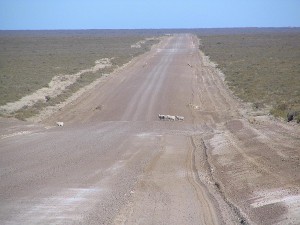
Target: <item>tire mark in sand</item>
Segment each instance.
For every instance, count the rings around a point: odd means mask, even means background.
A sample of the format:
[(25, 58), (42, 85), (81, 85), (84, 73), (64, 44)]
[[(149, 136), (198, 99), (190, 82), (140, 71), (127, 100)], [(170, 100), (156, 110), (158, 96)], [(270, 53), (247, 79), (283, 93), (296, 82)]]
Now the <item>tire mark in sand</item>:
[(189, 182), (193, 187), (196, 193), (198, 199), (201, 205), (202, 223), (203, 224), (219, 224), (218, 218), (216, 214), (215, 207), (212, 203), (209, 197), (205, 187), (199, 178), (195, 163), (195, 151), (196, 147), (193, 141), (192, 137), (190, 137), (190, 141), (192, 148), (189, 149), (188, 152), (186, 160), (186, 166), (187, 172), (186, 176)]

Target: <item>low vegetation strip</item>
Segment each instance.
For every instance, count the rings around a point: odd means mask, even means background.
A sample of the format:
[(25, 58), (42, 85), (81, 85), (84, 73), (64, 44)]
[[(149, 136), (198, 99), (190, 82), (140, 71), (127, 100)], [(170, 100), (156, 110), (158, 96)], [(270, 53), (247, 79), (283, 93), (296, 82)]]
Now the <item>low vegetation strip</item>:
[(81, 75), (98, 72), (101, 69), (112, 66), (110, 59), (104, 58), (106, 59), (97, 60), (92, 68), (82, 70), (74, 74), (66, 75), (62, 75), (54, 76), (50, 82), (47, 86), (40, 89), (29, 95), (23, 97), (19, 100), (15, 102), (9, 103), (3, 106), (0, 106), (0, 113), (7, 115), (17, 111), (24, 107), (28, 107), (32, 106), (38, 102), (46, 102), (53, 98), (54, 98), (61, 94), (68, 87), (73, 84), (79, 79)]
[(262, 108), (266, 106), (272, 107), (270, 111), (273, 115), (288, 119), (287, 114), (293, 114), (295, 119), (300, 122), (299, 112), (300, 110), (300, 29), (288, 29), (283, 32), (275, 29), (267, 32), (263, 29), (251, 30), (251, 32), (241, 29), (234, 32), (223, 30), (223, 33), (199, 34), (201, 41), (200, 49), (214, 61), (226, 76), (226, 82), (236, 95), (245, 101), (253, 103), (254, 108)]

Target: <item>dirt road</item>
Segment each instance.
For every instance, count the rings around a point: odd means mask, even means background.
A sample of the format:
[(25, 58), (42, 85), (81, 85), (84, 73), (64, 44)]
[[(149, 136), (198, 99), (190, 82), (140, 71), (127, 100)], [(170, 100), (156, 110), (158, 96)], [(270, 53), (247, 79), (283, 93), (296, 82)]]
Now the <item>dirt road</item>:
[[(149, 52), (139, 57), (56, 114), (39, 124), (22, 123), (14, 120), (1, 119), (0, 162), (0, 224), (277, 224), (298, 224), (300, 220), (300, 163), (299, 159), (300, 133), (299, 126), (292, 126), (261, 116), (248, 116), (246, 107), (233, 97), (224, 84), (222, 77), (211, 63), (198, 49), (198, 41), (195, 36), (187, 34), (167, 37), (158, 45)], [(185, 116), (184, 121), (163, 121), (158, 118), (158, 113)], [(64, 121), (65, 127), (53, 127), (56, 121)]]

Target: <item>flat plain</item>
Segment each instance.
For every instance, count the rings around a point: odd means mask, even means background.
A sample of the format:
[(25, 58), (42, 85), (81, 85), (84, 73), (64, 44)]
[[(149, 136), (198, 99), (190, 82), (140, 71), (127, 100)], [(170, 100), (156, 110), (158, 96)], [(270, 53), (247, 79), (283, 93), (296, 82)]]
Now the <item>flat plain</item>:
[[(21, 121), (11, 118), (0, 118), (0, 224), (198, 224), (300, 224), (300, 157), (299, 153), (300, 139), (300, 129), (298, 124), (285, 122), (264, 114), (252, 113), (253, 108), (235, 96), (225, 82), (226, 77), (204, 52), (198, 48), (203, 40), (198, 38), (199, 33), (218, 35), (223, 31), (200, 30), (194, 31), (176, 30), (174, 35), (164, 35), (150, 50), (132, 59), (129, 63), (106, 76), (102, 76), (99, 82), (60, 109), (39, 122)], [(185, 120), (160, 119), (157, 114), (164, 114), (168, 118), (181, 115)], [(63, 122), (65, 126), (56, 126), (57, 121)], [(164, 33), (173, 33), (169, 30)]]

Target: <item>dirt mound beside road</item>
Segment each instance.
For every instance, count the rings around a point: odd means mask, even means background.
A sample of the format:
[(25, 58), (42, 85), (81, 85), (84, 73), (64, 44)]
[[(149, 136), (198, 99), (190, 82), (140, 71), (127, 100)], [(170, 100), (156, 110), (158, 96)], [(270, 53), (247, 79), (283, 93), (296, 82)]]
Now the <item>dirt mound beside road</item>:
[(69, 86), (75, 83), (80, 76), (86, 73), (90, 72), (94, 73), (106, 67), (112, 67), (111, 59), (105, 58), (104, 59), (96, 60), (94, 66), (88, 69), (82, 70), (75, 74), (65, 75), (60, 75), (54, 76), (48, 85), (48, 87), (44, 87), (40, 89), (29, 95), (25, 96), (16, 102), (8, 103), (4, 106), (0, 106), (0, 112), (4, 114), (4, 115), (8, 115), (17, 111), (24, 107), (29, 107), (35, 104), (40, 101), (44, 102), (47, 101), (47, 98), (53, 98), (59, 95)]

